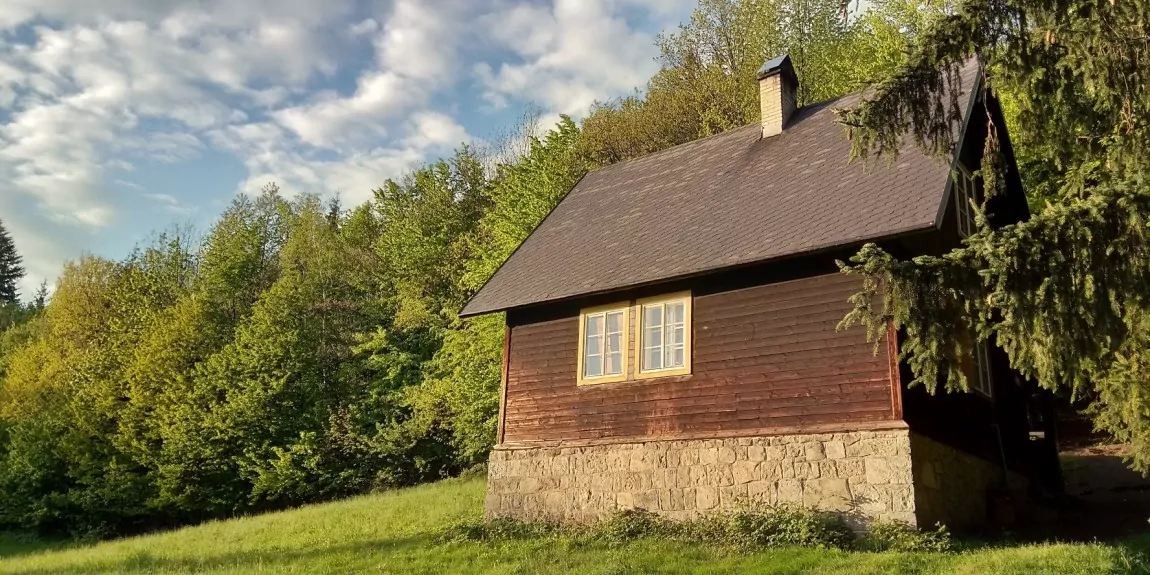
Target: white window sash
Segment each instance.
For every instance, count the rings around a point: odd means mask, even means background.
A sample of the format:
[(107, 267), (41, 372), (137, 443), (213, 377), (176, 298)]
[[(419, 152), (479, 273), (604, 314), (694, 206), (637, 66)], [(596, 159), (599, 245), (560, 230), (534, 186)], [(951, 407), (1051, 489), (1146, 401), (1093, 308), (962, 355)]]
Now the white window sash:
[[(640, 307), (640, 336), (642, 341), (640, 363), (640, 372), (649, 373), (681, 369), (686, 366), (686, 357), (687, 301), (684, 297), (652, 304), (645, 304)], [(651, 345), (648, 340), (648, 335), (654, 326), (648, 324), (647, 309), (659, 309), (660, 323), (659, 327), (660, 340), (657, 345)], [(668, 308), (675, 305), (681, 306), (680, 321), (672, 323), (669, 319)], [(684, 333), (673, 345), (670, 337), (676, 328), (682, 329)], [(659, 360), (659, 367), (648, 367), (648, 356), (657, 356)], [(674, 359), (672, 352), (677, 349), (681, 349), (683, 357), (680, 362), (668, 361)]]
[[(621, 375), (625, 368), (625, 357), (624, 350), (626, 343), (623, 339), (625, 332), (626, 308), (583, 314), (583, 334), (582, 349), (583, 356), (582, 379), (591, 379), (616, 376)], [(608, 352), (608, 342), (612, 334), (617, 334), (620, 340), (618, 349), (619, 361), (618, 371), (608, 371), (608, 355), (616, 355)], [(608, 317), (612, 315), (620, 315), (619, 330), (611, 331)], [(588, 327), (597, 318), (601, 318), (601, 325), (599, 333), (595, 335), (590, 334)], [(591, 358), (599, 358), (599, 369), (596, 374), (589, 371)], [(592, 348), (589, 342), (592, 337), (598, 338), (597, 344)]]

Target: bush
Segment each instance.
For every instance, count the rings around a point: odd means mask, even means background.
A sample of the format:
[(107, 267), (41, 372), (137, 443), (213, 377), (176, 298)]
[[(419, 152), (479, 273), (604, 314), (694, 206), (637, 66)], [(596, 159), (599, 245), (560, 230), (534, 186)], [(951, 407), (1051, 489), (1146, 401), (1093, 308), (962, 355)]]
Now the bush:
[(843, 548), (849, 545), (853, 538), (853, 534), (840, 517), (834, 514), (793, 506), (781, 506), (772, 508), (760, 508), (734, 512), (729, 519), (729, 536), (732, 544), (745, 548), (798, 546), (824, 548)]
[(646, 537), (676, 538), (681, 534), (674, 523), (649, 511), (641, 509), (634, 509), (615, 512), (603, 521), (590, 527), (593, 538), (613, 544), (620, 544)]
[(612, 546), (620, 545), (643, 538), (651, 538), (713, 545), (746, 550), (776, 547), (796, 546), (845, 549), (851, 546), (854, 534), (836, 514), (792, 506), (755, 508), (682, 522), (671, 521), (652, 512), (640, 509), (617, 511), (598, 523), (587, 526), (532, 524), (506, 519), (455, 525), (444, 532), (439, 539), (449, 541), (498, 541), (538, 537), (555, 536), (606, 543)]
[(921, 552), (949, 552), (955, 550), (950, 532), (941, 524), (937, 524), (935, 530), (923, 530), (904, 523), (887, 521), (879, 521), (871, 525), (869, 532), (858, 540), (856, 545), (860, 550), (875, 551)]

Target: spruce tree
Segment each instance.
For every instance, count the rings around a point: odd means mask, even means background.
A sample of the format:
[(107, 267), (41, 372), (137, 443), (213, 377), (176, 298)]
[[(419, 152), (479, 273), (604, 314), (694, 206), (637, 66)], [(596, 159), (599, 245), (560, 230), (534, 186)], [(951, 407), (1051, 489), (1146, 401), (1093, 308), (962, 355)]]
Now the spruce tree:
[[(905, 332), (904, 354), (915, 374), (914, 382), (935, 390), (943, 380), (951, 391), (967, 387), (958, 359), (970, 352), (970, 342), (994, 339), (1016, 368), (1045, 387), (1089, 398), (1096, 426), (1133, 445), (1133, 467), (1150, 472), (1150, 272), (1150, 126), (1150, 42), (1150, 4), (1145, 0), (965, 0), (918, 37), (904, 65), (880, 83), (853, 109), (841, 111), (857, 156), (894, 156), (905, 134), (931, 153), (950, 154), (956, 133), (953, 119), (962, 114), (957, 99), (945, 96), (960, 82), (959, 67), (973, 57), (984, 63), (986, 85), (1017, 101), (1019, 123), (1011, 139), (1045, 151), (1055, 187), (1048, 204), (1021, 224), (991, 230), (980, 213), (978, 232), (949, 254), (900, 261), (873, 244), (865, 246), (843, 270), (864, 277), (864, 291), (854, 297), (855, 309), (842, 323), (864, 322), (877, 339), (891, 321)], [(990, 129), (980, 173), (989, 197), (1000, 191), (1003, 180), (1002, 131), (981, 108), (974, 115)], [(882, 295), (883, 306), (871, 306), (872, 297)]]
[(19, 297), (18, 283), (26, 272), (22, 267), (22, 258), (16, 251), (14, 243), (0, 220), (0, 304), (9, 304), (17, 302)]

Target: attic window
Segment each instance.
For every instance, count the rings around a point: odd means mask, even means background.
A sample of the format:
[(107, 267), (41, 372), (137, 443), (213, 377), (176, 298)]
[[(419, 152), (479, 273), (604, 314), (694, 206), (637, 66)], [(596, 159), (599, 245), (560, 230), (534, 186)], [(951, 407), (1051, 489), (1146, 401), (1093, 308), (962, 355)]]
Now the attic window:
[(579, 385), (615, 382), (626, 379), (625, 367), (627, 362), (628, 304), (622, 303), (583, 310), (580, 315), (578, 375), (577, 381)]
[(640, 363), (637, 378), (690, 374), (691, 368), (691, 295), (688, 291), (655, 298), (637, 301), (639, 312), (639, 334), (637, 345)]
[(953, 181), (953, 186), (956, 203), (957, 222), (959, 235), (964, 238), (973, 235), (977, 230), (975, 210), (971, 202), (977, 202), (978, 197), (977, 184), (972, 174), (963, 165), (957, 164)]

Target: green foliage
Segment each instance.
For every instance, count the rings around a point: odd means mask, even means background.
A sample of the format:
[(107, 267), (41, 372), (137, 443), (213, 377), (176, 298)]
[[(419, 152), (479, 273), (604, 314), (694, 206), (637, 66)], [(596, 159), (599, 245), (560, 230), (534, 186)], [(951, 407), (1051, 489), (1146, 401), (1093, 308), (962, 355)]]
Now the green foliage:
[[(907, 332), (903, 354), (914, 371), (915, 381), (933, 390), (944, 377), (949, 389), (966, 388), (965, 378), (955, 365), (975, 341), (995, 340), (1007, 353), (1013, 366), (1042, 386), (1089, 399), (1097, 427), (1135, 445), (1131, 457), (1134, 468), (1150, 472), (1150, 421), (1145, 390), (1147, 355), (1147, 258), (1150, 253), (1146, 219), (1150, 211), (1150, 130), (1142, 119), (1150, 116), (1150, 47), (1130, 38), (1143, 35), (1148, 9), (1144, 2), (998, 0), (961, 2), (916, 39), (905, 64), (876, 86), (857, 108), (843, 112), (843, 121), (852, 129), (856, 154), (894, 154), (907, 132), (927, 151), (943, 154), (950, 152), (961, 107), (953, 97), (944, 97), (957, 83), (959, 66), (973, 56), (984, 62), (989, 85), (1007, 94), (1017, 147), (1029, 156), (1020, 158), (1045, 205), (1028, 222), (991, 230), (985, 217), (978, 217), (979, 232), (947, 255), (899, 261), (872, 244), (865, 247), (844, 270), (865, 277), (865, 287), (843, 325), (862, 322), (875, 334), (890, 321)], [(1002, 190), (1005, 169), (998, 126), (980, 109), (974, 117), (988, 123), (989, 136), (980, 172), (989, 198)], [(882, 294), (881, 310), (866, 298)]]
[[(500, 529), (482, 527), (484, 484), (482, 480), (450, 481), (252, 517), (209, 522), (198, 526), (112, 541), (65, 544), (0, 535), (0, 573), (71, 575), (138, 575), (162, 573), (197, 573), (219, 575), (325, 573), (503, 573), (655, 573), (685, 575), (709, 573), (805, 573), (871, 575), (902, 573), (933, 575), (961, 573), (1094, 575), (1100, 573), (1145, 573), (1145, 552), (1150, 546), (1145, 535), (1111, 543), (1005, 545), (975, 548), (959, 553), (907, 552), (861, 552), (816, 548), (788, 547), (764, 551), (732, 549), (725, 545), (650, 537), (614, 544), (511, 522), (500, 522)], [(484, 536), (444, 537), (454, 525), (484, 530)]]
[(842, 548), (848, 545), (852, 539), (852, 533), (838, 515), (792, 506), (781, 506), (773, 508), (743, 510), (730, 516), (728, 531), (733, 543), (742, 547), (767, 547), (800, 546), (828, 548)]
[(954, 544), (947, 528), (939, 523), (933, 530), (920, 529), (904, 523), (891, 521), (878, 521), (869, 526), (869, 531), (856, 542), (856, 547), (862, 550), (884, 552), (921, 552), (942, 553), (954, 551)]
[(874, 2), (861, 15), (845, 20), (839, 0), (702, 0), (688, 21), (674, 33), (659, 37), (661, 70), (649, 81), (644, 94), (597, 104), (583, 124), (585, 135), (582, 149), (597, 166), (630, 159), (702, 137), (758, 122), (760, 114), (757, 71), (767, 59), (789, 52), (799, 78), (798, 105), (803, 105), (831, 99), (859, 89), (902, 62), (908, 34), (913, 34), (940, 9), (935, 3), (905, 0)]
[[(927, 19), (912, 0), (882, 0), (847, 22), (837, 1), (704, 0), (683, 28), (659, 40), (662, 67), (642, 95), (598, 107), (581, 125), (566, 117), (541, 134), (529, 120), (497, 154), (466, 147), (377, 188), (370, 202), (350, 208), (309, 195), (284, 198), (275, 185), (235, 199), (201, 240), (182, 229), (159, 235), (118, 262), (89, 256), (67, 265), (50, 301), (45, 285), (30, 304), (0, 303), (0, 528), (104, 536), (310, 503), (452, 476), (484, 462), (496, 438), (505, 318), (501, 314), (460, 320), (458, 312), (589, 169), (757, 121), (756, 70), (766, 58), (789, 50), (803, 79), (803, 103), (837, 96), (902, 61), (906, 38)], [(809, 542), (830, 536), (826, 527), (795, 515), (787, 525), (756, 524), (761, 538), (772, 529), (787, 531), (779, 541)], [(0, 282), (4, 263), (4, 234), (0, 232)], [(697, 532), (730, 527), (699, 523)]]
[[(796, 506), (751, 506), (732, 512), (683, 521), (673, 521), (643, 509), (622, 510), (611, 514), (599, 522), (585, 526), (543, 524), (501, 519), (484, 523), (476, 522), (455, 524), (444, 531), (440, 538), (449, 541), (503, 541), (541, 537), (564, 537), (602, 543), (612, 546), (623, 546), (642, 539), (663, 539), (687, 543), (705, 544), (745, 551), (752, 551), (770, 548), (805, 547), (828, 549), (847, 549), (857, 541), (855, 535), (838, 515)], [(896, 538), (908, 542), (919, 536), (923, 542), (933, 541), (931, 534), (921, 534), (909, 527), (891, 536), (891, 545)]]

